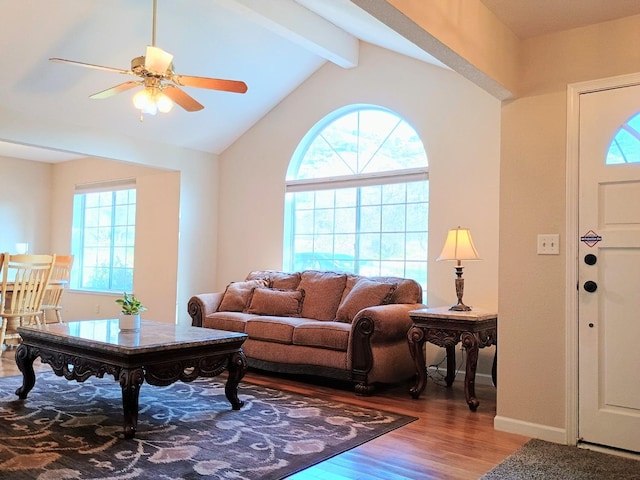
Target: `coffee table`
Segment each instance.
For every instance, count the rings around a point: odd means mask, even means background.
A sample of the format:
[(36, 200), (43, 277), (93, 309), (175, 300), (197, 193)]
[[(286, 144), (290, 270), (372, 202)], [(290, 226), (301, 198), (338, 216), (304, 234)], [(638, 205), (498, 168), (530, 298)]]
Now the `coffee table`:
[(247, 334), (188, 326), (182, 326), (143, 320), (139, 332), (119, 332), (118, 319), (88, 320), (56, 324), (35, 325), (18, 327), (22, 342), (16, 352), (16, 363), (23, 375), (23, 385), (15, 391), (20, 399), (25, 399), (35, 384), (34, 361), (39, 356), (42, 362), (50, 365), (56, 375), (82, 382), (93, 376), (102, 378), (106, 374), (112, 375), (121, 385), (124, 416), (124, 438), (134, 438), (137, 427), (139, 391), (144, 381), (151, 385), (166, 386), (177, 381), (190, 382), (199, 377), (214, 377), (228, 369), (225, 393), (234, 410), (239, 410), (244, 404), (237, 396), (238, 384), (246, 372), (247, 362), (241, 347), (246, 338)]

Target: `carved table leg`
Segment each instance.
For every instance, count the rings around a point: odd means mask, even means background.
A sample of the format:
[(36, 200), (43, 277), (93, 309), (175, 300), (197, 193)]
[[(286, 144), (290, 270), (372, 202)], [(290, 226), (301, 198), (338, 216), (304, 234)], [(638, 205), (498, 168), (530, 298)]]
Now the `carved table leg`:
[(455, 345), (446, 345), (447, 369), (446, 379), (445, 377), (447, 387), (451, 387), (455, 379), (456, 373), (456, 364), (455, 349)]
[(238, 386), (240, 381), (245, 375), (247, 368), (247, 360), (242, 350), (231, 355), (228, 362), (228, 376), (225, 388), (225, 394), (232, 406), (232, 410), (239, 410), (245, 403), (238, 398)]
[(134, 437), (137, 427), (139, 400), (139, 391), (144, 379), (144, 373), (142, 368), (128, 369), (123, 368), (120, 373), (119, 377), (119, 381), (122, 391), (122, 395), (124, 419), (124, 437), (129, 439)]
[(410, 393), (413, 399), (418, 399), (420, 395), (426, 387), (427, 372), (426, 371), (426, 363), (424, 351), (424, 345), (426, 340), (424, 331), (420, 327), (413, 326), (408, 333), (408, 343), (411, 355), (414, 361), (417, 376), (415, 385), (410, 388)]
[(33, 363), (37, 355), (36, 350), (35, 349), (24, 344), (20, 344), (17, 349), (15, 357), (16, 364), (23, 375), (23, 385), (15, 391), (16, 395), (21, 399), (25, 399), (35, 384), (35, 375), (33, 367)]
[(475, 395), (475, 380), (479, 348), (479, 339), (477, 334), (468, 332), (464, 332), (461, 336), (462, 343), (466, 350), (467, 354), (465, 381), (465, 395), (467, 403), (471, 411), (476, 411), (479, 404), (479, 402)]

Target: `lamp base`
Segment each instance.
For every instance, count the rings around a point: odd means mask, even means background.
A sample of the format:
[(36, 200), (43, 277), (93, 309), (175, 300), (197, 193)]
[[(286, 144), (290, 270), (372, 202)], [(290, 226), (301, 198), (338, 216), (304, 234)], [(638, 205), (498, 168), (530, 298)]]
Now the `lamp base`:
[(457, 303), (459, 304), (454, 305), (449, 308), (450, 311), (469, 311), (473, 310), (468, 306), (462, 303)]

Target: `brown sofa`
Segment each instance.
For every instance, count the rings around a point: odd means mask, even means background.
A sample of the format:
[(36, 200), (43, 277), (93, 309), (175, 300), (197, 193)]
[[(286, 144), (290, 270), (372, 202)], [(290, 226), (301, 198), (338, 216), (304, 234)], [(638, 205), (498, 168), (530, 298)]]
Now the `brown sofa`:
[(248, 337), (243, 346), (250, 367), (276, 372), (317, 375), (354, 382), (356, 393), (364, 395), (372, 394), (375, 383), (395, 383), (403, 381), (415, 375), (415, 369), (407, 343), (407, 333), (411, 325), (408, 311), (422, 307), (422, 287), (414, 280), (392, 277), (365, 277), (335, 272), (308, 270), (303, 272), (253, 271), (243, 281), (229, 283), (224, 292), (198, 294), (189, 299), (188, 310), (194, 326), (247, 333)]

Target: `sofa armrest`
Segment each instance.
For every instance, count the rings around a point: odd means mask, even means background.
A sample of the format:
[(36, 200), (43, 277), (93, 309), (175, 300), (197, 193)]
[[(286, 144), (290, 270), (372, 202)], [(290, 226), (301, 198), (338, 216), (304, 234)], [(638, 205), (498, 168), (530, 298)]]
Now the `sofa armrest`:
[(413, 323), (409, 315), (409, 311), (426, 307), (422, 304), (389, 304), (380, 306), (368, 307), (361, 310), (353, 319), (354, 328), (358, 328), (357, 325), (364, 322), (371, 322), (371, 332), (370, 339), (370, 343), (385, 343), (394, 342), (402, 339), (406, 339), (407, 333)]
[(216, 311), (222, 299), (224, 292), (217, 292), (215, 293), (209, 293), (199, 294), (191, 297), (188, 303), (188, 312), (192, 319), (192, 326), (202, 327), (203, 319), (208, 315)]
[(396, 342), (406, 340), (412, 321), (408, 311), (425, 308), (424, 304), (390, 304), (380, 306), (368, 307), (360, 311), (354, 318), (352, 325), (352, 368), (355, 376), (366, 380), (367, 373), (371, 370), (373, 363), (372, 345)]

